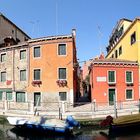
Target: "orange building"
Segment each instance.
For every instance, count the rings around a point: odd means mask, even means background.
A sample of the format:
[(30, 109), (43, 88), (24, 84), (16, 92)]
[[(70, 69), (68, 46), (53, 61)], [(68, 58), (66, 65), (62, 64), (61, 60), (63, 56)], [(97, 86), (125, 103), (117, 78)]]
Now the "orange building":
[(77, 69), (78, 68), (74, 67), (77, 62), (76, 53), (76, 45), (75, 40), (76, 34), (75, 30), (73, 30), (71, 35), (57, 36), (53, 36), (29, 40), (29, 49), (28, 53), (29, 61), (28, 78), (29, 76), (28, 83), (27, 91), (28, 95), (28, 100), (30, 100), (34, 99), (35, 106), (38, 102), (56, 102), (61, 100), (73, 103), (75, 98), (76, 98), (77, 84)]
[(90, 75), (91, 93), (91, 97), (92, 101), (96, 101), (98, 103), (107, 103), (111, 106), (114, 102), (114, 94), (117, 102), (134, 101), (138, 101), (139, 97), (139, 90), (138, 86), (139, 82), (138, 76), (139, 78), (138, 67), (138, 63), (134, 61), (121, 60), (115, 59), (101, 59), (97, 60), (93, 60), (90, 69)]

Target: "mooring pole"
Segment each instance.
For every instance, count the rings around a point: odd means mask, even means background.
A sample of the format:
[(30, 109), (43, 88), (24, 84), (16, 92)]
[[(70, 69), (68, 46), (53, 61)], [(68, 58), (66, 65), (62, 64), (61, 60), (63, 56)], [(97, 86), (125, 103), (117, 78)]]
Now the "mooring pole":
[(113, 100), (114, 104), (114, 114), (115, 116), (113, 117), (117, 118), (117, 112), (116, 101), (116, 97), (114, 93), (113, 97), (114, 101)]
[(61, 110), (59, 106), (59, 119), (61, 119)]
[(140, 98), (139, 100), (139, 114), (140, 112)]

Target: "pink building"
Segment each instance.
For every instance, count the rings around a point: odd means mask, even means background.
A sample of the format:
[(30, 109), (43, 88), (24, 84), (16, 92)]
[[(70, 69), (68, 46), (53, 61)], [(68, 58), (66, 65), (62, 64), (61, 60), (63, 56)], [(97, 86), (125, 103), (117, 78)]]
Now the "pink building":
[(102, 103), (109, 103), (109, 105), (112, 105), (114, 100), (114, 96), (116, 97), (116, 101), (135, 101), (139, 99), (138, 76), (139, 77), (138, 67), (138, 63), (133, 61), (129, 61), (114, 59), (100, 59), (98, 60), (93, 60), (91, 65), (90, 68), (90, 75), (91, 95), (91, 100), (94, 101)]

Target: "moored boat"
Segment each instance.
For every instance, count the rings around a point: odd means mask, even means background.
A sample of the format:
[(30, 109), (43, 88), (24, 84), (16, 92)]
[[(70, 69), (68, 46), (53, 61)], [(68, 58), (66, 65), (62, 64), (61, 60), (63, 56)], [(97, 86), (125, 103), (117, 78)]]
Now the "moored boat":
[(137, 133), (140, 129), (140, 114), (134, 114), (132, 115), (122, 116), (112, 120), (114, 121), (110, 124), (109, 129), (109, 134), (112, 138), (113, 135), (113, 137), (122, 135), (126, 135), (130, 134), (130, 135), (134, 133)]
[(7, 119), (11, 125), (13, 125), (17, 127), (26, 129), (34, 131), (38, 130), (36, 131), (41, 132), (47, 132), (60, 133), (64, 134), (62, 133), (71, 133), (74, 127), (78, 127), (80, 126), (79, 122), (76, 121), (72, 116), (68, 116), (66, 120), (64, 121), (65, 120), (54, 119), (50, 119), (44, 116), (35, 116), (33, 117), (28, 119), (15, 117), (7, 117)]

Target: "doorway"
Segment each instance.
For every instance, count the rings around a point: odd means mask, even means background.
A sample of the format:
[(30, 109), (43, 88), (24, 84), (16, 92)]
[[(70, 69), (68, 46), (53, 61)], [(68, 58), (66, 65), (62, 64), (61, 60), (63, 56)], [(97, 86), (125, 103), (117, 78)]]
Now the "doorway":
[(39, 92), (35, 92), (34, 95), (34, 106), (40, 106), (41, 104), (41, 93)]
[(109, 89), (109, 105), (114, 105), (114, 96), (116, 96), (115, 93), (115, 89)]

